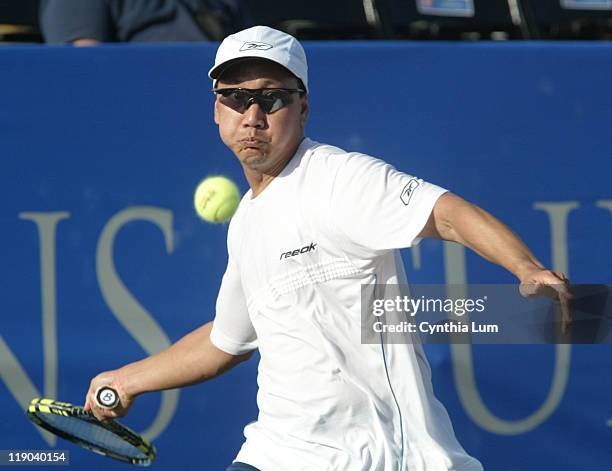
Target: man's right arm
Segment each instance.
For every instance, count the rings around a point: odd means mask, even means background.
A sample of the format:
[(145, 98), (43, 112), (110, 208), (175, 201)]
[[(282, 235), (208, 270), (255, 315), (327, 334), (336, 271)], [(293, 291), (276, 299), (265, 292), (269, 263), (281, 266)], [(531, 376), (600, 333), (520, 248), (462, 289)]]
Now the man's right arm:
[[(212, 321), (188, 334), (168, 348), (147, 358), (127, 365), (119, 369), (99, 374), (92, 380), (86, 398), (85, 409), (93, 412), (95, 416), (102, 420), (110, 419), (125, 415), (135, 398), (142, 393), (178, 388), (202, 382), (216, 377), (251, 357), (252, 351), (241, 355), (231, 355), (217, 348), (210, 340), (210, 334), (213, 325)], [(117, 389), (121, 402), (120, 406), (110, 411), (96, 407), (92, 397), (100, 386), (109, 386)]]

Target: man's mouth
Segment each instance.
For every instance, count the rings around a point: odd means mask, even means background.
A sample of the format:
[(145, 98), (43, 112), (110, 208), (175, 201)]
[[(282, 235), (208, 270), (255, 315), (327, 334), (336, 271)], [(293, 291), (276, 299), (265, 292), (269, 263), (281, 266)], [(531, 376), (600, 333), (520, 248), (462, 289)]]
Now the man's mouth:
[(242, 140), (242, 143), (245, 148), (258, 148), (256, 149), (263, 147), (263, 146), (268, 143), (259, 139), (253, 138), (247, 138)]

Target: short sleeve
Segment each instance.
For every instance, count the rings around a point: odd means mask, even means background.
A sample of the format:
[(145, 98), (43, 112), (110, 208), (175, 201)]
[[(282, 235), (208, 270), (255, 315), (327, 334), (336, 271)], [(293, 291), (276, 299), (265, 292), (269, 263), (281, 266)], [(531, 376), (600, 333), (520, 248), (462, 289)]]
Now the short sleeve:
[(384, 161), (362, 154), (349, 154), (344, 162), (339, 166), (332, 183), (330, 210), (330, 223), (344, 240), (345, 244), (352, 244), (363, 250), (370, 251), (375, 254), (394, 249), (409, 247), (419, 242), (418, 235), (426, 224), (437, 200), (447, 190), (411, 175), (399, 171)]
[(210, 337), (213, 344), (221, 350), (232, 355), (240, 355), (257, 348), (257, 337), (249, 316), (238, 269), (233, 262), (230, 255), (226, 271), (223, 277), (216, 304), (216, 313)]
[(115, 40), (115, 32), (111, 15), (105, 0), (70, 1), (60, 0), (42, 0), (39, 9), (39, 15), (42, 30), (46, 43), (68, 43), (80, 39), (91, 39), (106, 42)]

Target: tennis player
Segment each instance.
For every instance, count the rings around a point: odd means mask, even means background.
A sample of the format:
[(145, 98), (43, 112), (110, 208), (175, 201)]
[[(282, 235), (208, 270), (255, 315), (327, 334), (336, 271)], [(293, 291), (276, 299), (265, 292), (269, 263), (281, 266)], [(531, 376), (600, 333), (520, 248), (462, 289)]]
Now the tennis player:
[[(92, 380), (85, 406), (102, 420), (125, 414), (136, 397), (143, 393), (198, 383), (218, 375), (245, 360), (258, 348), (261, 356), (258, 377), (258, 421), (245, 426), (245, 441), (228, 471), (482, 471), (480, 461), (468, 455), (457, 440), (445, 408), (433, 394), (430, 367), (419, 343), (362, 344), (360, 302), (361, 286), (388, 285), (407, 282), (398, 249), (412, 246), (425, 237), (458, 242), (516, 275), (523, 295), (533, 295), (552, 286), (563, 304), (565, 329), (571, 321), (568, 282), (563, 274), (548, 271), (507, 227), (483, 210), (444, 189), (400, 171), (376, 158), (316, 142), (303, 135), (309, 111), (307, 63), (303, 48), (294, 37), (261, 25), (229, 36), (220, 45), (211, 75), (216, 96), (213, 115), (222, 139), (239, 160), (250, 186), (228, 228), (228, 265), (219, 291), (215, 320), (194, 331), (163, 352), (114, 371), (104, 372)], [(95, 389), (106, 384), (118, 390), (122, 405), (114, 411), (100, 410), (91, 400)]]

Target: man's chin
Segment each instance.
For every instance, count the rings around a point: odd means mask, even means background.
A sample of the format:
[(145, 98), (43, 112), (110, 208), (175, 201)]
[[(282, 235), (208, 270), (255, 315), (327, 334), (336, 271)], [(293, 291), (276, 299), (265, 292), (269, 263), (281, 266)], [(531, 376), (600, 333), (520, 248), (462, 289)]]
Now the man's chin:
[(240, 153), (239, 158), (242, 164), (253, 168), (257, 167), (265, 163), (267, 159), (266, 154), (258, 150), (245, 150)]

